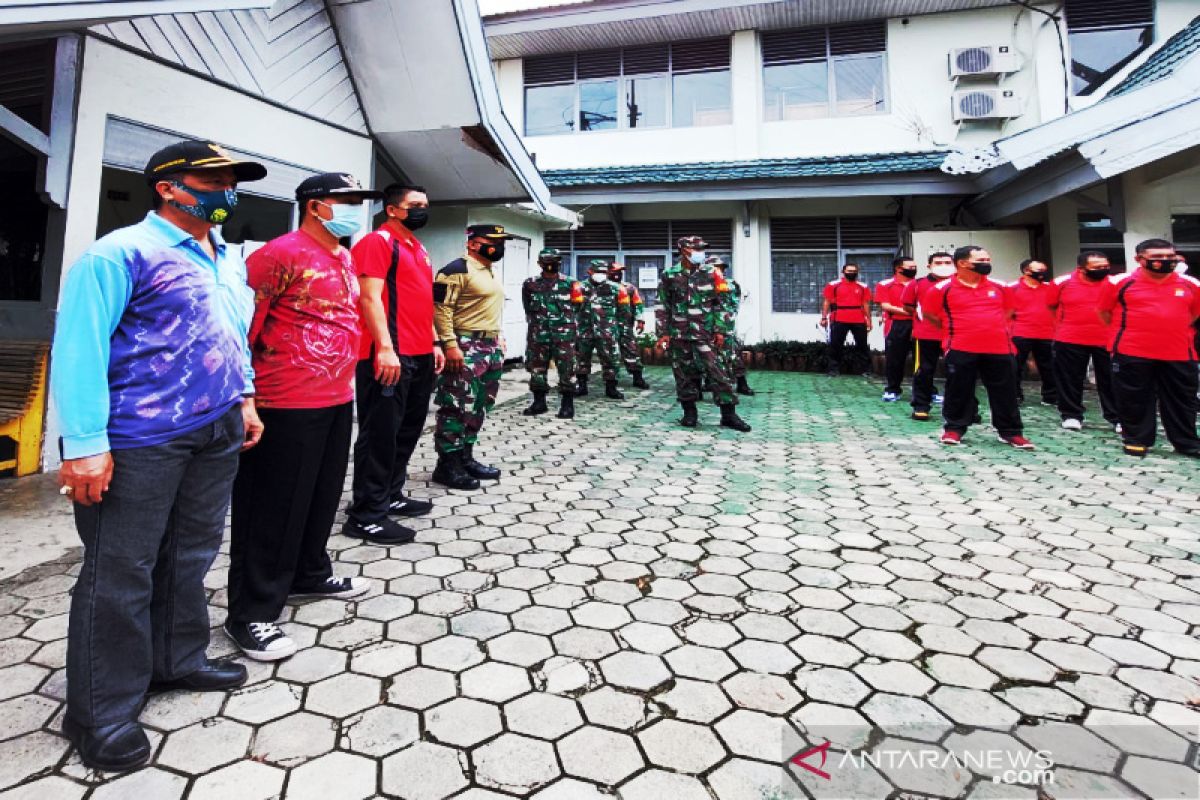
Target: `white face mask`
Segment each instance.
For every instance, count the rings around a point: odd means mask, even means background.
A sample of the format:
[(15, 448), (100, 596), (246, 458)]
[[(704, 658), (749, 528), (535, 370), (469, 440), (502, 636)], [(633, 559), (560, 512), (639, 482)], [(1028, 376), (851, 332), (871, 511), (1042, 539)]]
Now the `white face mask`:
[(608, 278), (607, 274), (603, 273), (596, 273), (591, 275), (591, 280), (596, 283), (601, 283), (606, 282)]
[(942, 278), (946, 278), (955, 275), (957, 271), (955, 265), (947, 265), (943, 266), (935, 266), (930, 268), (930, 272), (936, 276)]
[(703, 264), (706, 258), (706, 253), (702, 251), (694, 251), (689, 255), (689, 259), (692, 264), (698, 265)]

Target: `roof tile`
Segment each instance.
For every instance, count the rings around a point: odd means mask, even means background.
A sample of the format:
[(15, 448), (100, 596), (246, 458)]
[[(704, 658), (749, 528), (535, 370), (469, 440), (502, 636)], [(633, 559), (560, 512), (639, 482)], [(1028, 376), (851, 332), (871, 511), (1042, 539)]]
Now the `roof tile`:
[(1169, 39), (1143, 63), (1127, 75), (1107, 96), (1112, 97), (1123, 95), (1170, 76), (1178, 66), (1200, 50), (1200, 15), (1188, 25)]

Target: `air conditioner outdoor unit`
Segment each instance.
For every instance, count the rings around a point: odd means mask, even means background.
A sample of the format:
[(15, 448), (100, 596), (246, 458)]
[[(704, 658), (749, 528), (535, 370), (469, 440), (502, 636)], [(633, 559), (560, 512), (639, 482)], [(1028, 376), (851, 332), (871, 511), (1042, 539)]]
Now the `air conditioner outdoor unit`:
[(949, 64), (949, 74), (951, 78), (1008, 74), (1016, 71), (1021, 67), (1018, 55), (1008, 45), (992, 45), (987, 46), (956, 48), (950, 50), (948, 58)]
[(955, 121), (998, 119), (1005, 119), (1020, 116), (1021, 106), (1019, 98), (1013, 89), (990, 88), (979, 88), (961, 89), (953, 92), (953, 116)]

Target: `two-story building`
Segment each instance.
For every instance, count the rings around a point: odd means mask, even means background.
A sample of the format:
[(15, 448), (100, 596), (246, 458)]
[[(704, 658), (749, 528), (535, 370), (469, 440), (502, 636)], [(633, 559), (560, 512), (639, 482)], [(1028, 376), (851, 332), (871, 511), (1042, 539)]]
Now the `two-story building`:
[(1020, 3), (1007, 0), (863, 0), (859, 2), (719, 2), (715, 0), (569, 0), (564, 3), (523, 3), (521, 9), (485, 16), (485, 28), (506, 113), (523, 137), (557, 202), (583, 212), (585, 223), (578, 230), (550, 232), (545, 241), (569, 251), (574, 268), (597, 255), (622, 259), (649, 296), (678, 236), (700, 233), (728, 261), (747, 298), (739, 325), (747, 339), (816, 339), (821, 289), (850, 260), (873, 282), (891, 273), (891, 259), (976, 242), (993, 250), (1000, 277), (1016, 277), (1019, 260), (1035, 254), (1065, 271), (1082, 245), (1108, 250), (1123, 263), (1133, 243), (1149, 235), (1168, 236), (1200, 250), (1200, 178), (1196, 174), (1200, 4), (1192, 0), (1074, 0)]

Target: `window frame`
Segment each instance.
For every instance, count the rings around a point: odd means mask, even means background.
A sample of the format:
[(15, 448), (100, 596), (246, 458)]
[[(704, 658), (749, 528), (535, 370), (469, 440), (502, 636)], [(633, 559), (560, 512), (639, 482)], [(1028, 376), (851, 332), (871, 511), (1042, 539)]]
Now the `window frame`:
[[(761, 64), (763, 88), (760, 97), (763, 111), (761, 115), (763, 123), (784, 122), (804, 122), (814, 119), (834, 119), (871, 116), (891, 113), (890, 61), (885, 37), (883, 50), (869, 52), (833, 55), (830, 30), (837, 26), (812, 26), (823, 30), (825, 49), (824, 58), (803, 58), (769, 64), (765, 62), (762, 52), (762, 31), (759, 31), (759, 56)], [(822, 64), (826, 66), (826, 114), (822, 117), (787, 119), (782, 113), (786, 106), (780, 107), (780, 118), (770, 120), (767, 115), (771, 105), (767, 103), (767, 70), (773, 67), (784, 67), (805, 64)], [(881, 81), (884, 93), (883, 102), (874, 112), (837, 114), (837, 76), (836, 63), (865, 57), (879, 57)]]

